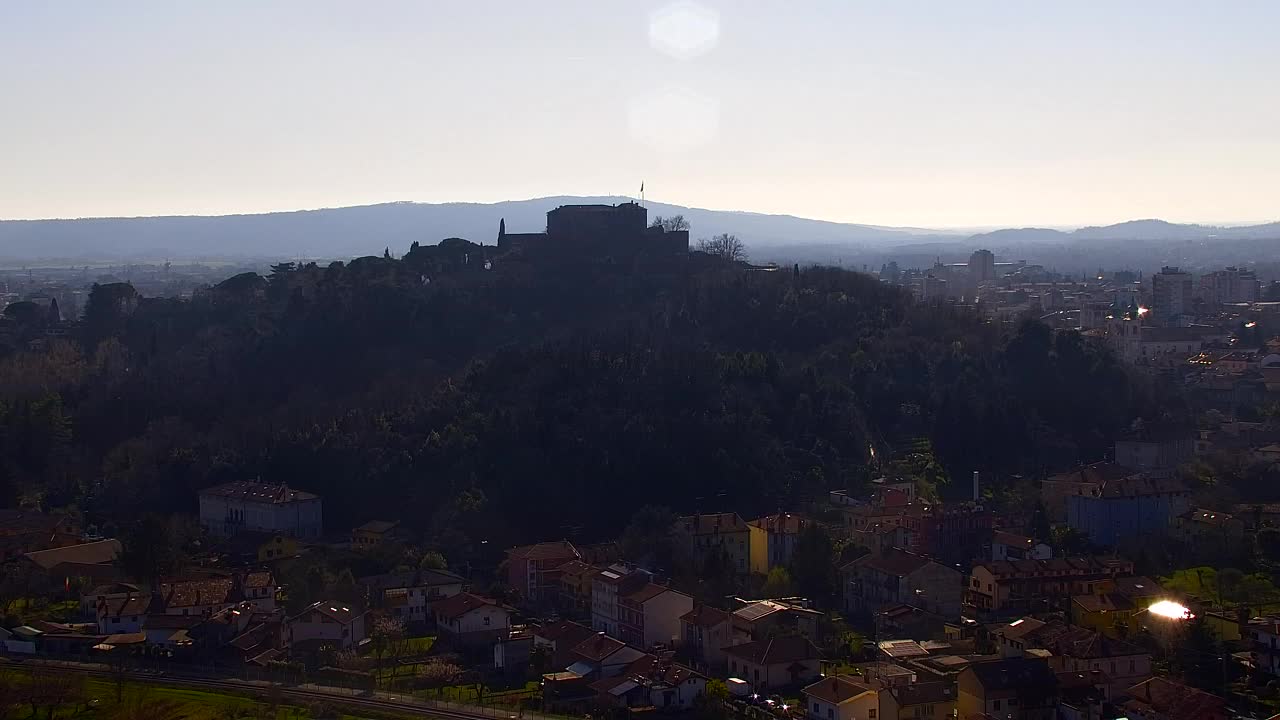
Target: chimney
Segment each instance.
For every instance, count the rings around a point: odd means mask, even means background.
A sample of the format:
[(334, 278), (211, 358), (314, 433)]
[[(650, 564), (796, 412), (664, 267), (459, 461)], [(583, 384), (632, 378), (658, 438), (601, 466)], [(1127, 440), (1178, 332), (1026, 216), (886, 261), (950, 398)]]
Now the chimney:
[(979, 489), (979, 472), (974, 470), (973, 475), (973, 498), (972, 498), (975, 503), (980, 500)]

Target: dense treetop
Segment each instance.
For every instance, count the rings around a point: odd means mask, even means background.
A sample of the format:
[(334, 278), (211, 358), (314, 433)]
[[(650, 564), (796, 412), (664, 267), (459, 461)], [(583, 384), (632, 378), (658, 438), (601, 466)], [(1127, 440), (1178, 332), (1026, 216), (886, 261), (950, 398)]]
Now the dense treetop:
[(42, 497), (47, 505), (74, 503), (105, 520), (140, 511), (192, 511), (198, 488), (233, 479), (280, 481), (325, 495), (327, 525), (338, 530), (374, 517), (395, 518), (417, 528), (446, 552), (465, 556), (479, 548), (570, 535), (587, 539), (615, 534), (641, 505), (659, 504), (681, 511), (731, 509), (748, 514), (796, 506), (833, 488), (859, 488), (883, 469), (874, 463), (924, 446), (935, 483), (976, 470), (1034, 475), (1101, 458), (1115, 435), (1137, 418), (1159, 416), (1153, 392), (1131, 379), (1108, 352), (1078, 336), (1031, 322), (1008, 332), (959, 307), (914, 304), (906, 294), (865, 275), (834, 269), (759, 271), (697, 253), (679, 262), (594, 262), (565, 258), (543, 264), (494, 255), (495, 249), (455, 239), (433, 246), (414, 245), (403, 258), (369, 257), (327, 266), (278, 264), (269, 275), (239, 274), (187, 301), (139, 297), (128, 284), (95, 285), (77, 333), (36, 350), (10, 350), (0, 363), (0, 429), (7, 493)]

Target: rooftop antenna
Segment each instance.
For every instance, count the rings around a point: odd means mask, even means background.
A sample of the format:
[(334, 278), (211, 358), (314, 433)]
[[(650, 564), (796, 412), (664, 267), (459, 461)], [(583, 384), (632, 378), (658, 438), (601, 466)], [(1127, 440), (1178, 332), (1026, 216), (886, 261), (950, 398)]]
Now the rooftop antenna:
[(642, 181), (640, 188), (640, 193), (641, 203), (642, 207), (647, 207), (645, 206), (644, 191), (644, 181)]

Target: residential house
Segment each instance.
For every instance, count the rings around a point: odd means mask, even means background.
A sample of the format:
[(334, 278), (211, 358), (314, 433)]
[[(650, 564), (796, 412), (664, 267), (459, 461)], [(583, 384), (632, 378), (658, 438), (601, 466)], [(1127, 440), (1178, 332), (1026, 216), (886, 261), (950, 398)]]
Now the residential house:
[(459, 647), (474, 648), (491, 644), (510, 630), (510, 612), (495, 601), (469, 593), (463, 592), (434, 603), (431, 608), (441, 637), (448, 639)]
[(1112, 546), (1127, 538), (1166, 531), (1173, 518), (1189, 509), (1189, 494), (1185, 485), (1173, 478), (1140, 477), (1106, 482), (1092, 494), (1067, 497), (1067, 525), (1085, 534), (1093, 544)]
[(881, 554), (892, 548), (899, 548), (906, 549), (912, 547), (917, 541), (912, 531), (907, 525), (890, 523), (882, 524), (877, 522), (858, 530), (851, 530), (848, 534), (849, 539), (856, 545), (867, 548), (872, 554)]
[(142, 590), (138, 585), (127, 583), (107, 583), (109, 584), (97, 585), (82, 593), (80, 601), (79, 614), (81, 619), (92, 620), (98, 616), (98, 608), (104, 602), (110, 600), (122, 600), (131, 596), (140, 596), (144, 594)]
[(591, 605), (591, 622), (593, 629), (618, 638), (622, 635), (620, 597), (638, 590), (650, 582), (651, 576), (648, 572), (620, 564), (615, 564), (607, 567), (592, 576)]
[(1111, 695), (1105, 675), (1099, 671), (1077, 672), (1060, 672), (1055, 673), (1058, 682), (1059, 702), (1059, 720), (1100, 720), (1107, 716)]
[(781, 512), (753, 520), (748, 523), (750, 568), (751, 572), (766, 575), (775, 567), (789, 567), (796, 541), (802, 530), (812, 521), (799, 514)]
[(570, 654), (572, 661), (566, 670), (593, 681), (608, 677), (613, 677), (623, 672), (627, 666), (643, 657), (645, 653), (602, 633), (596, 633), (573, 648)]
[(906, 604), (945, 617), (959, 616), (961, 610), (962, 580), (960, 572), (923, 556), (901, 549), (891, 549), (878, 555), (866, 555), (840, 568), (845, 611), (854, 612), (875, 612), (888, 606)]
[(533, 647), (541, 649), (547, 659), (547, 666), (559, 670), (566, 668), (574, 661), (573, 650), (583, 642), (596, 636), (596, 632), (587, 626), (567, 620), (562, 620), (546, 624), (534, 630), (533, 637)]
[(314, 643), (328, 645), (340, 650), (358, 647), (366, 638), (365, 623), (367, 612), (337, 601), (321, 601), (312, 604), (301, 612), (286, 621), (285, 633), (290, 645), (296, 646), (301, 643)]
[(808, 601), (801, 598), (752, 601), (734, 610), (730, 616), (734, 644), (740, 644), (752, 640), (762, 640), (781, 634), (798, 634), (814, 640), (819, 640), (819, 622), (825, 615), (808, 607)]
[(0, 514), (0, 562), (7, 562), (30, 552), (71, 546), (82, 543), (82, 532), (77, 518), (70, 514), (50, 514), (24, 509), (1, 509)]
[(1170, 471), (1189, 461), (1194, 455), (1194, 437), (1191, 433), (1169, 432), (1152, 432), (1138, 432), (1128, 437), (1116, 440), (1114, 447), (1114, 458), (1117, 465), (1144, 471)]
[(1057, 677), (1045, 660), (1029, 658), (1008, 658), (972, 663), (959, 674), (957, 681), (957, 711), (960, 718), (989, 717), (1004, 720), (1057, 720)]
[(1054, 522), (1065, 522), (1067, 518), (1067, 498), (1077, 496), (1093, 496), (1109, 481), (1123, 480), (1145, 476), (1141, 471), (1109, 462), (1098, 462), (1072, 471), (1051, 476), (1041, 482), (1041, 499), (1049, 519)]
[(950, 619), (904, 604), (885, 606), (875, 614), (876, 626), (884, 636), (922, 638), (935, 639), (946, 636), (946, 627)]
[(319, 538), (323, 530), (322, 501), (318, 495), (289, 488), (285, 483), (274, 485), (249, 481), (236, 481), (204, 489), (199, 492), (199, 514), (201, 526), (211, 535), (218, 537), (229, 537), (246, 530), (283, 534), (305, 539)]
[(719, 669), (727, 667), (727, 658), (723, 649), (733, 644), (733, 626), (730, 613), (700, 603), (691, 611), (681, 617), (682, 628), (681, 647), (698, 666)]
[(750, 552), (751, 528), (737, 513), (714, 513), (680, 517), (676, 523), (675, 531), (684, 541), (691, 555), (699, 567), (705, 567), (708, 559), (717, 554), (721, 554), (736, 574), (745, 575), (750, 572)]
[(819, 676), (821, 655), (817, 647), (808, 639), (801, 636), (786, 636), (748, 642), (728, 647), (724, 651), (729, 659), (729, 675), (747, 680), (757, 692), (797, 686), (815, 681)]
[(839, 675), (821, 679), (803, 689), (806, 718), (810, 720), (877, 720), (879, 702), (877, 690), (873, 687), (856, 681), (845, 675)]
[(1271, 616), (1256, 619), (1248, 623), (1248, 637), (1252, 644), (1251, 653), (1254, 666), (1261, 671), (1273, 676), (1280, 676), (1280, 616)]
[(39, 580), (44, 586), (61, 588), (76, 580), (98, 584), (117, 581), (122, 573), (113, 565), (121, 550), (121, 541), (114, 539), (98, 541), (25, 553), (21, 561), (33, 572), (33, 578)]
[(519, 593), (521, 601), (532, 607), (550, 606), (556, 602), (561, 592), (559, 568), (569, 562), (582, 559), (579, 552), (570, 542), (561, 540), (513, 548), (506, 550), (507, 562), (508, 584)]
[(1077, 557), (983, 563), (973, 566), (965, 593), (965, 602), (979, 611), (1005, 613), (1025, 610), (1033, 601), (1048, 602), (1079, 594), (1093, 594), (1096, 589), (1117, 578), (1133, 574), (1133, 563), (1119, 558), (1107, 557)]
[(580, 560), (573, 560), (566, 563), (559, 568), (560, 593), (557, 607), (561, 614), (573, 618), (590, 619), (592, 610), (592, 593), (594, 577), (601, 571), (599, 567)]
[(691, 611), (694, 603), (692, 597), (667, 587), (650, 582), (618, 596), (619, 628), (620, 639), (634, 646), (647, 649), (660, 645), (669, 647), (679, 642), (681, 635), (681, 616)]
[(154, 593), (150, 612), (174, 615), (207, 616), (249, 601), (258, 612), (270, 612), (274, 610), (279, 587), (270, 571), (254, 571), (247, 573), (237, 573), (232, 575), (178, 580), (159, 583)]
[(992, 630), (992, 636), (1002, 657), (1041, 657), (1047, 652), (1046, 661), (1054, 672), (1100, 672), (1110, 693), (1116, 696), (1129, 687), (1150, 677), (1152, 673), (1152, 659), (1149, 651), (1131, 643), (1110, 638), (1095, 631), (1057, 621), (1044, 622), (1033, 618), (1022, 618)]
[(888, 685), (881, 688), (879, 692), (879, 720), (944, 720), (955, 717), (957, 702), (957, 695), (954, 683), (947, 681), (931, 681)]
[(995, 561), (1022, 560), (1044, 560), (1052, 557), (1052, 549), (1048, 544), (1028, 537), (997, 530), (992, 535), (990, 560)]
[(441, 600), (461, 594), (466, 588), (467, 582), (462, 576), (443, 570), (421, 569), (414, 571), (379, 575), (360, 578), (358, 584), (365, 589), (366, 600), (371, 607), (385, 609), (394, 617), (399, 618), (409, 626), (430, 625), (434, 620), (431, 610), (432, 605)]
[(204, 621), (202, 617), (159, 614), (147, 615), (142, 624), (142, 629), (148, 646), (162, 648), (171, 652), (184, 652), (195, 643), (189, 631)]
[(402, 542), (407, 539), (407, 534), (402, 530), (398, 521), (380, 520), (371, 520), (353, 529), (351, 536), (351, 546), (354, 551), (369, 551), (389, 543)]
[(597, 680), (589, 686), (597, 692), (597, 705), (606, 708), (652, 709), (665, 712), (693, 710), (699, 698), (705, 694), (707, 677), (687, 667), (655, 655), (645, 655), (627, 666), (618, 674)]
[(1133, 577), (1119, 577), (1095, 584), (1093, 592), (1087, 595), (1073, 595), (1070, 610), (1072, 624), (1092, 629), (1110, 637), (1119, 639), (1131, 636), (1139, 630), (1139, 614), (1157, 600), (1166, 598), (1167, 594), (1159, 584), (1147, 577), (1137, 576)]
[(966, 563), (979, 556), (991, 535), (993, 524), (992, 515), (981, 504), (966, 502), (953, 505), (927, 504), (919, 522), (919, 539), (915, 551), (930, 556), (948, 565)]
[(1244, 533), (1244, 523), (1231, 514), (1200, 508), (1194, 508), (1175, 517), (1172, 526), (1174, 536), (1188, 544), (1198, 546), (1209, 545), (1221, 548), (1225, 548), (1242, 541)]
[(1229, 716), (1226, 701), (1222, 698), (1162, 677), (1154, 677), (1128, 689), (1126, 693), (1129, 699), (1121, 706), (1128, 720), (1226, 720)]
[(136, 595), (130, 594), (123, 598), (102, 599), (97, 610), (97, 624), (98, 632), (105, 635), (134, 633), (141, 632), (151, 601), (151, 596), (140, 594)]
[(297, 556), (300, 552), (300, 546), (297, 539), (289, 535), (278, 533), (251, 531), (243, 531), (225, 540), (216, 546), (214, 551), (222, 556), (229, 565), (242, 565), (263, 564)]

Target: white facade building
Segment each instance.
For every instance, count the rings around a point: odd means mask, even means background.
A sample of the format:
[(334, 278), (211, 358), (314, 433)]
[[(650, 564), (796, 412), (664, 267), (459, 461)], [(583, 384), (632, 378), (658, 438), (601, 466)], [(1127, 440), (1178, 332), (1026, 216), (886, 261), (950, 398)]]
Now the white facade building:
[(254, 531), (286, 534), (299, 538), (318, 538), (323, 530), (322, 503), (320, 496), (289, 488), (286, 484), (273, 485), (249, 481), (239, 481), (204, 489), (199, 493), (200, 521), (203, 528), (213, 536), (230, 537), (242, 531)]

